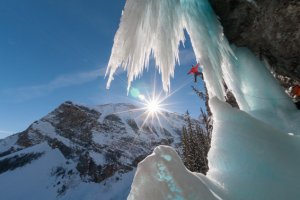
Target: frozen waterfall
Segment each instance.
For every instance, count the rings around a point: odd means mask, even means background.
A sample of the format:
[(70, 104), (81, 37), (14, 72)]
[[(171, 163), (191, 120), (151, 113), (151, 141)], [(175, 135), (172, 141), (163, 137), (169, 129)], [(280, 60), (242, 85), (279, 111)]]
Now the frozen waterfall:
[[(268, 70), (265, 62), (259, 61), (247, 48), (239, 48), (229, 45), (218, 20), (207, 0), (127, 0), (119, 28), (116, 34), (112, 51), (107, 70), (108, 80), (108, 88), (118, 67), (125, 69), (128, 73), (128, 89), (135, 78), (142, 75), (143, 70), (148, 67), (150, 55), (154, 56), (157, 68), (160, 72), (165, 92), (170, 89), (170, 79), (174, 74), (175, 63), (179, 62), (178, 49), (180, 42), (184, 42), (184, 30), (186, 30), (190, 38), (196, 58), (204, 67), (203, 71), (210, 96), (210, 104), (213, 114), (214, 126), (211, 149), (209, 153), (209, 171), (207, 177), (187, 171), (172, 148), (162, 146), (158, 148), (138, 166), (129, 199), (224, 199), (237, 200), (290, 199), (300, 199), (300, 155), (300, 113)], [(241, 110), (236, 110), (224, 102), (224, 95), (223, 80), (235, 96)]]

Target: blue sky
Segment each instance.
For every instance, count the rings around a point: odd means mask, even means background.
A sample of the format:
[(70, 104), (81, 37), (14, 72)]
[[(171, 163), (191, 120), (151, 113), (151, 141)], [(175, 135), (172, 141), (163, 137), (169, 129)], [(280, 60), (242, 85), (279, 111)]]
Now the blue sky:
[[(105, 89), (106, 82), (104, 75), (113, 43), (114, 35), (118, 27), (121, 14), (125, 1), (73, 0), (25, 0), (1, 0), (0, 5), (0, 70), (0, 139), (10, 134), (24, 130), (33, 122), (44, 116), (65, 101), (69, 100), (82, 104), (93, 105), (116, 102), (134, 102), (134, 98), (127, 94), (127, 88), (126, 72), (120, 72), (112, 83), (110, 90)], [(176, 67), (175, 77), (171, 82), (172, 91), (182, 88), (169, 98), (166, 103), (171, 103), (169, 110), (182, 113), (188, 110), (195, 118), (199, 113), (199, 107), (203, 104), (192, 91), (193, 77), (186, 75), (191, 65), (195, 63), (194, 56), (188, 39), (185, 48), (180, 52), (181, 65)], [(143, 92), (147, 91), (151, 92), (156, 75), (157, 90), (161, 90), (160, 75), (154, 69), (153, 61), (149, 70), (139, 79), (133, 82), (132, 86)], [(202, 88), (202, 83), (198, 83), (198, 87)]]

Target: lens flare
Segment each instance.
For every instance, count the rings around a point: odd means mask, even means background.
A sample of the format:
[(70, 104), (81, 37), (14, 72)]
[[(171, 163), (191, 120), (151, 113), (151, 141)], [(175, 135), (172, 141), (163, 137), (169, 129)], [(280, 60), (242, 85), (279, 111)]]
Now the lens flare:
[(139, 100), (144, 101), (145, 101), (145, 96), (140, 94), (141, 95), (138, 95)]

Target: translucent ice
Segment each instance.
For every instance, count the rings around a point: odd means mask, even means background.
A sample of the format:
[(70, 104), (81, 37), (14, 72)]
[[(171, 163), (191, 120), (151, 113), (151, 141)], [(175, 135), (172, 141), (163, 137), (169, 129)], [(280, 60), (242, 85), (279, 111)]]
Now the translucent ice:
[[(156, 66), (161, 73), (164, 90), (168, 91), (170, 87), (170, 79), (174, 74), (174, 67), (178, 57), (178, 47), (180, 42), (184, 42), (184, 30), (186, 30), (191, 40), (196, 59), (204, 66), (203, 72), (209, 93), (214, 125), (211, 149), (209, 153), (209, 171), (207, 177), (191, 173), (185, 169), (175, 152), (168, 148), (160, 147), (150, 156), (140, 163), (128, 199), (228, 199), (232, 200), (299, 199), (300, 195), (300, 175), (299, 171), (300, 163), (300, 114), (266, 67), (266, 63), (259, 60), (246, 48), (231, 47), (224, 36), (222, 28), (208, 1), (204, 0), (127, 0), (119, 28), (116, 34), (113, 48), (107, 70), (109, 86), (118, 67), (126, 69), (128, 73), (128, 89), (133, 80), (143, 72), (148, 66), (150, 54), (154, 55)], [(224, 102), (224, 93), (223, 80), (236, 98), (241, 110), (236, 110)]]

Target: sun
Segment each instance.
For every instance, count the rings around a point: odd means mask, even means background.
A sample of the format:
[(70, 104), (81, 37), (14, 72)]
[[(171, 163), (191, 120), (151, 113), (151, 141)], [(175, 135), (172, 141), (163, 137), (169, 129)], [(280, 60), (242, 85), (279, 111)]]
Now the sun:
[(140, 110), (143, 110), (142, 114), (139, 116), (143, 116), (144, 120), (142, 127), (146, 122), (150, 122), (154, 123), (158, 122), (158, 124), (161, 124), (161, 117), (164, 118), (165, 118), (164, 114), (168, 111), (166, 108), (167, 104), (164, 103), (166, 99), (165, 97), (162, 97), (161, 93), (158, 95), (153, 92), (152, 95), (147, 94), (146, 96), (142, 94), (140, 94), (138, 95), (139, 103), (142, 104)]
[(163, 124), (170, 122), (167, 116), (170, 111), (170, 107), (174, 106), (175, 104), (168, 101), (171, 96), (172, 96), (183, 88), (188, 84), (190, 83), (190, 80), (186, 80), (177, 88), (171, 92), (167, 93), (165, 93), (161, 90), (160, 92), (156, 93), (156, 76), (154, 76), (153, 86), (152, 93), (148, 93), (148, 91), (144, 91), (143, 94), (138, 88), (132, 87), (129, 92), (130, 95), (135, 99), (134, 102), (140, 105), (139, 107), (135, 109), (129, 110), (130, 111), (140, 112), (140, 113), (137, 117), (137, 118), (141, 118), (143, 122), (142, 123), (141, 127), (142, 127), (147, 124), (147, 122), (158, 125), (163, 128)]
[(157, 113), (161, 111), (161, 107), (160, 102), (156, 99), (149, 99), (151, 100), (147, 101), (146, 106), (147, 111), (151, 114), (152, 114), (152, 115)]
[(165, 118), (164, 113), (164, 111), (167, 111), (165, 107), (167, 105), (163, 103), (165, 99), (160, 97), (160, 95), (156, 96), (158, 95), (151, 94), (153, 95), (151, 96), (148, 95), (147, 97), (143, 96), (144, 97), (142, 101), (143, 106), (142, 109), (144, 109), (144, 113), (143, 114), (145, 118), (142, 127), (146, 122), (157, 123), (161, 126), (161, 117), (164, 118)]

